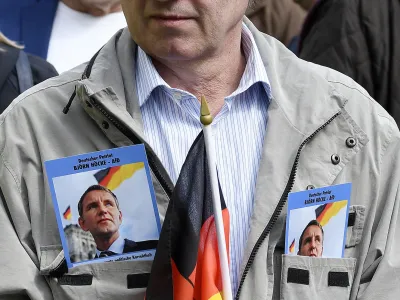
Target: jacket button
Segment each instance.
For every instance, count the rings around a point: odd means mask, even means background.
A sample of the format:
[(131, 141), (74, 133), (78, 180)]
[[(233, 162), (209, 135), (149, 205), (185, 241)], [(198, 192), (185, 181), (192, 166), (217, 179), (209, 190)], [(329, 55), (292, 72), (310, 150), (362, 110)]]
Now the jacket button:
[(331, 157), (331, 162), (335, 165), (339, 164), (340, 160), (340, 156), (336, 154), (333, 154)]
[(313, 185), (307, 185), (306, 190), (310, 190), (315, 189), (315, 186)]
[(350, 148), (353, 148), (356, 144), (356, 139), (352, 137), (350, 137), (346, 139), (346, 146)]
[(109, 127), (109, 123), (105, 121), (102, 122), (102, 126), (104, 129), (108, 129)]

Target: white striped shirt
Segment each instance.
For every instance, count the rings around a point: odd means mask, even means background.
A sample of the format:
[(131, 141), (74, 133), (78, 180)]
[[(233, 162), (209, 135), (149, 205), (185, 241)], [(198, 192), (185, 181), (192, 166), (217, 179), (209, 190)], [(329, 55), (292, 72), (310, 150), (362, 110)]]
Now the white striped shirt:
[[(221, 110), (214, 119), (212, 126), (215, 139), (215, 145), (218, 174), (223, 195), (230, 214), (230, 269), (233, 293), (237, 292), (240, 268), (250, 227), (250, 220), (253, 210), (255, 188), (267, 122), (267, 111), (271, 94), (270, 86), (265, 68), (251, 33), (244, 23), (242, 29), (242, 47), (246, 60), (246, 67), (238, 87), (232, 94), (225, 98), (225, 102)], [(182, 166), (193, 142), (202, 129), (200, 121), (200, 103), (196, 97), (187, 91), (172, 88), (163, 80), (154, 67), (150, 58), (142, 49), (138, 48), (136, 71), (138, 98), (143, 120), (145, 137), (162, 162), (174, 183), (176, 183)]]

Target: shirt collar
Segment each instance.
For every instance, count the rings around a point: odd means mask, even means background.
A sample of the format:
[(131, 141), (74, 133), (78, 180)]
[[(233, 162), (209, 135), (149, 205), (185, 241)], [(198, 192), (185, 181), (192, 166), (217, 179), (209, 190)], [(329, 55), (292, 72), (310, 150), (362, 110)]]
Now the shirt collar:
[(137, 59), (136, 66), (136, 75), (139, 104), (140, 107), (145, 103), (150, 96), (151, 92), (158, 86), (164, 86), (170, 89), (170, 86), (164, 81), (155, 68), (150, 57), (138, 46)]
[[(125, 242), (124, 238), (120, 235), (109, 248), (107, 251), (111, 251), (118, 254), (122, 254), (124, 248)], [(99, 258), (101, 251), (96, 248), (96, 253)]]
[[(251, 32), (246, 25), (242, 22), (242, 47), (246, 60), (246, 66), (238, 87), (232, 94), (227, 97), (228, 100), (245, 91), (254, 84), (258, 82), (262, 83), (269, 98), (271, 98), (271, 89), (269, 80), (261, 57), (254, 39)], [(147, 101), (154, 89), (160, 86), (165, 87), (167, 91), (175, 90), (170, 87), (159, 74), (155, 68), (150, 57), (138, 46), (138, 53), (136, 61), (136, 74), (138, 97), (140, 107)]]
[(241, 40), (242, 47), (246, 60), (246, 66), (240, 82), (238, 88), (229, 96), (226, 98), (231, 98), (247, 90), (253, 85), (258, 82), (262, 83), (269, 98), (271, 98), (271, 89), (269, 80), (266, 71), (265, 67), (258, 49), (252, 34), (248, 27), (243, 23), (242, 26), (242, 42)]

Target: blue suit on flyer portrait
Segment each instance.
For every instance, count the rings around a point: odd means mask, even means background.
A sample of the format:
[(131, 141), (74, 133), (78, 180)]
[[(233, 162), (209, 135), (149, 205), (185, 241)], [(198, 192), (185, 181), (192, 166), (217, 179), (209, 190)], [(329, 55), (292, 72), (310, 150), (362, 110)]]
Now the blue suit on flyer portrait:
[(58, 3), (58, 0), (0, 0), (0, 31), (9, 38), (22, 44), (25, 45), (25, 51), (36, 55), (46, 59), (53, 23)]

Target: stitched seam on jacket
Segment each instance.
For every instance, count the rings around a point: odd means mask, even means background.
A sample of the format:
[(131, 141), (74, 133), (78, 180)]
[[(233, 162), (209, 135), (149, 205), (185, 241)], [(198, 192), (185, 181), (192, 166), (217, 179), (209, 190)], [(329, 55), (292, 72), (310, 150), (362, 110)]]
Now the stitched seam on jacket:
[[(336, 81), (331, 80), (327, 79), (329, 83), (334, 83), (342, 85), (348, 88), (356, 91), (366, 98), (371, 102), (375, 104), (376, 104), (376, 101), (367, 93), (368, 94), (364, 94), (363, 90), (359, 89), (356, 87), (350, 86), (342, 82)], [(378, 112), (376, 112), (376, 115), (383, 118), (387, 119), (390, 123), (395, 124), (397, 123), (391, 118), (391, 117), (383, 115)]]
[(338, 81), (334, 81), (334, 80), (327, 79), (328, 82), (332, 83), (336, 83), (344, 86), (350, 89), (358, 91), (360, 94), (367, 98), (371, 101), (374, 101), (372, 97), (367, 94), (364, 94), (364, 92), (356, 87), (347, 85), (346, 83)]
[(3, 164), (5, 168), (10, 174), (15, 182), (16, 185), (19, 193), (22, 195), (21, 186), (21, 185), (16, 175), (16, 174), (11, 166), (4, 158), (3, 152), (2, 154), (1, 152), (1, 156), (3, 163)]

